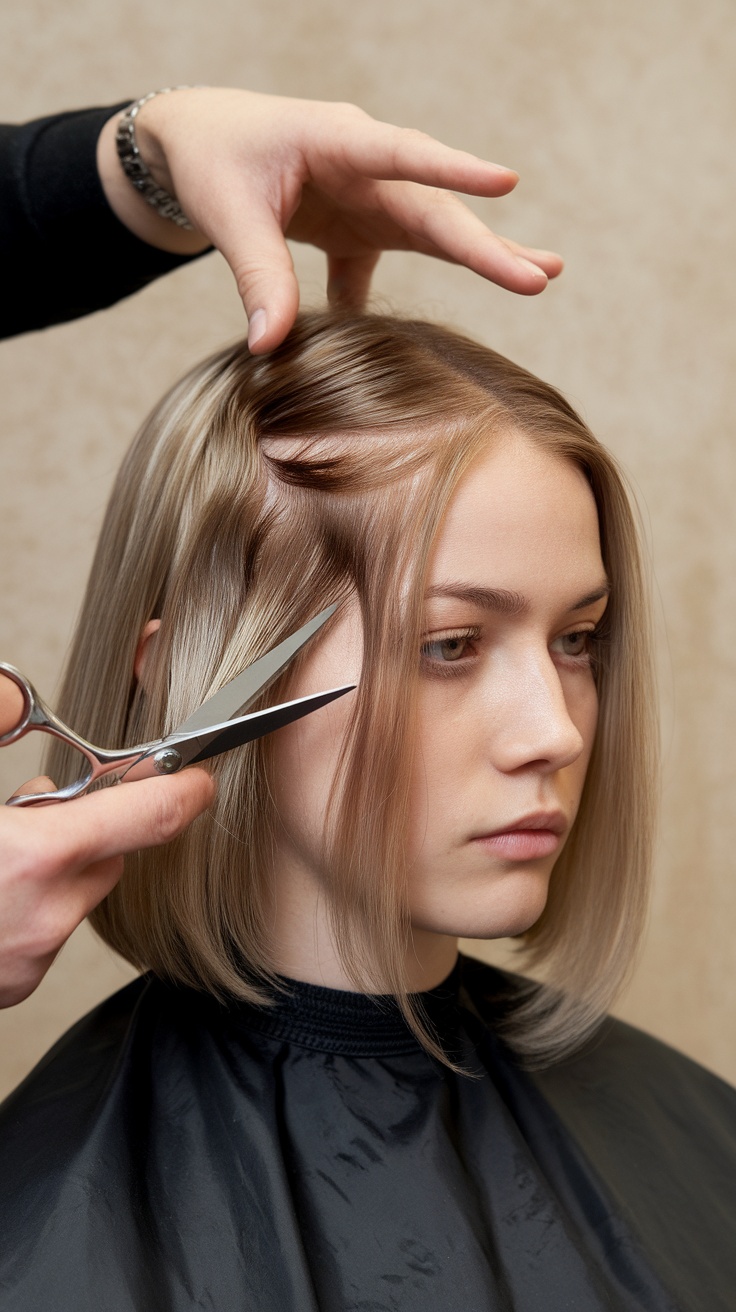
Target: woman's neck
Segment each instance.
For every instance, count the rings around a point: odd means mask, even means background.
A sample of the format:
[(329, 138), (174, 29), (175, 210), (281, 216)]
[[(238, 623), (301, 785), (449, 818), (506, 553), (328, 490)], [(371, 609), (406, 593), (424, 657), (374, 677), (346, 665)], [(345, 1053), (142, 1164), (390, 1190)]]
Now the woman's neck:
[[(277, 972), (289, 978), (340, 990), (355, 991), (355, 985), (348, 975), (338, 955), (330, 924), (326, 894), (311, 871), (300, 862), (295, 854), (280, 852), (277, 860), (273, 883), (274, 892), (272, 929), (273, 963)], [(405, 960), (407, 986), (410, 992), (422, 992), (436, 987), (450, 974), (457, 959), (459, 942), (456, 937), (413, 928)]]

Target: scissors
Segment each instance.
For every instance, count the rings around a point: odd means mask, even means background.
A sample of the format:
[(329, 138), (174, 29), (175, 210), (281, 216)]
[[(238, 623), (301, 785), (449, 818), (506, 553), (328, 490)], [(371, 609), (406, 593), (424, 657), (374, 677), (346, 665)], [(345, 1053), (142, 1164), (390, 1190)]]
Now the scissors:
[(23, 696), (24, 706), (20, 722), (0, 738), (0, 746), (11, 744), (33, 730), (48, 733), (73, 747), (86, 758), (87, 770), (78, 780), (56, 791), (10, 797), (7, 806), (30, 806), (66, 801), (84, 794), (92, 784), (106, 776), (119, 783), (175, 773), (188, 765), (199, 763), (265, 735), (304, 716), (353, 690), (356, 685), (348, 685), (293, 700), (249, 714), (245, 713), (257, 696), (271, 683), (335, 612), (337, 606), (331, 605), (232, 679), (171, 733), (152, 742), (121, 750), (108, 750), (96, 747), (70, 729), (44, 704), (29, 681), (11, 665), (0, 662), (0, 674), (15, 683)]

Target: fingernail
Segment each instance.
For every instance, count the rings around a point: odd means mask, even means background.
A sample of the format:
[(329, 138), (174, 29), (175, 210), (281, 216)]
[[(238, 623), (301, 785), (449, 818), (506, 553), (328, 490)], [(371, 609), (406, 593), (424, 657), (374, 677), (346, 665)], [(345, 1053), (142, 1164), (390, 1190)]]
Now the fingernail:
[(248, 332), (248, 345), (251, 350), (265, 334), (267, 327), (267, 318), (265, 310), (259, 308), (250, 316)]
[(522, 257), (518, 257), (521, 264), (533, 274), (537, 277), (547, 281), (547, 276), (544, 271), (530, 261)]

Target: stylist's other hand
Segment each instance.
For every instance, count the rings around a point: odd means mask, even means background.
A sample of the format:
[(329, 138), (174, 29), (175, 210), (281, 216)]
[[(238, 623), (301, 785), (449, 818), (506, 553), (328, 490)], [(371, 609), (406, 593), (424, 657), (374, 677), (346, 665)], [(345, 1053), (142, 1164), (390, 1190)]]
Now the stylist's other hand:
[(420, 132), (378, 122), (354, 105), (292, 99), (233, 89), (187, 88), (156, 96), (143, 107), (136, 120), (137, 145), (156, 182), (176, 198), (197, 231), (188, 233), (155, 213), (123, 174), (114, 149), (118, 115), (105, 125), (98, 146), (98, 167), (107, 198), (119, 218), (144, 241), (168, 250), (191, 254), (211, 243), (221, 251), (234, 273), (249, 321), (249, 345), (260, 354), (278, 346), (296, 320), (299, 290), (285, 236), (313, 244), (327, 253), (329, 301), (359, 307), (364, 303), (380, 252), (389, 249), (412, 250), (461, 264), (503, 287), (526, 296), (536, 294), (562, 269), (562, 260), (551, 252), (524, 247), (494, 234), (452, 192), (488, 197), (506, 196), (519, 181), (516, 172), (448, 147)]
[[(188, 769), (175, 776), (147, 780), (109, 788), (69, 802), (24, 809), (0, 808), (0, 1007), (17, 1004), (33, 993), (64, 943), (90, 911), (112, 890), (123, 872), (123, 853), (164, 844), (178, 835), (213, 799), (214, 785), (210, 776), (201, 769)], [(37, 778), (17, 792), (40, 792), (55, 788), (48, 778)]]

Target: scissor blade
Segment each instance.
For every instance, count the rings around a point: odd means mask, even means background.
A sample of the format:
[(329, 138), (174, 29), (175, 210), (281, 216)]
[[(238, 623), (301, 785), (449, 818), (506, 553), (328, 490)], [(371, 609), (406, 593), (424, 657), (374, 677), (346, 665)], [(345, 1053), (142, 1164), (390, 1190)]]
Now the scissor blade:
[(251, 702), (279, 675), (298, 652), (334, 613), (337, 607), (334, 603), (308, 622), (297, 631), (253, 663), (206, 701), (167, 738), (209, 729), (244, 713)]
[(196, 753), (190, 756), (187, 750), (180, 745), (178, 749), (184, 758), (184, 764), (196, 764), (252, 741), (301, 718), (353, 690), (356, 684), (342, 687), (304, 697), (269, 708), (232, 720), (206, 735), (201, 733), (190, 746)]

